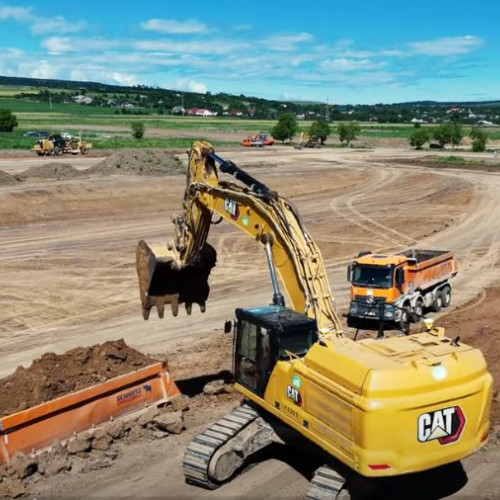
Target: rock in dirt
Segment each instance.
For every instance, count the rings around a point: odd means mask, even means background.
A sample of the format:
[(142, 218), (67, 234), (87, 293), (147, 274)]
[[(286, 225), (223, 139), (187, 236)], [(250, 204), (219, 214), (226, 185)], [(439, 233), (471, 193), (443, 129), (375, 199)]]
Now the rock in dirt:
[(137, 418), (136, 422), (139, 426), (144, 428), (145, 427), (154, 422), (155, 418), (159, 415), (160, 411), (159, 410), (155, 405), (147, 410), (141, 415)]
[(182, 411), (177, 411), (175, 412), (163, 412), (154, 418), (152, 424), (156, 427), (162, 431), (166, 431), (170, 433), (176, 434), (180, 434), (184, 429), (184, 424)]
[(9, 471), (19, 479), (23, 479), (37, 472), (38, 468), (38, 463), (36, 458), (26, 455), (22, 453), (18, 453), (9, 461)]
[(37, 359), (28, 368), (20, 367), (11, 375), (0, 381), (0, 415), (10, 414), (61, 396), (156, 363), (156, 360), (137, 351), (127, 346), (123, 339), (88, 347), (72, 349), (63, 354), (48, 353)]
[(39, 472), (46, 477), (51, 477), (63, 472), (71, 470), (72, 464), (68, 457), (64, 455), (58, 456), (54, 456), (49, 453), (42, 453), (38, 458)]
[(75, 454), (82, 453), (90, 451), (91, 447), (91, 440), (90, 436), (86, 435), (79, 435), (75, 437), (75, 438), (68, 442), (67, 449), (68, 454)]
[(123, 421), (114, 421), (106, 424), (102, 427), (105, 431), (111, 438), (115, 440), (120, 439), (124, 436), (125, 432), (131, 428)]
[(170, 407), (175, 411), (185, 411), (189, 410), (189, 397), (185, 396), (185, 395), (180, 394), (176, 396), (169, 402), (171, 403)]
[(231, 392), (227, 385), (223, 379), (218, 380), (214, 380), (206, 384), (203, 389), (203, 393), (207, 395), (216, 395)]
[(106, 451), (110, 449), (113, 440), (109, 434), (103, 429), (99, 428), (93, 433), (91, 441), (91, 446), (93, 450)]

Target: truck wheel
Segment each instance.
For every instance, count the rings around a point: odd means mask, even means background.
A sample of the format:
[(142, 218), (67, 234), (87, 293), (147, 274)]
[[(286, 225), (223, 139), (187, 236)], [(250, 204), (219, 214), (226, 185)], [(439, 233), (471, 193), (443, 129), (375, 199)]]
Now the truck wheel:
[(81, 151), (80, 149), (82, 155), (86, 155), (90, 152), (89, 151), (87, 148), (83, 147), (82, 146)]
[(57, 156), (63, 155), (62, 154), (62, 148), (59, 146), (55, 146), (54, 150), (54, 154)]
[(409, 305), (404, 305), (401, 312), (400, 327), (401, 331), (406, 335), (408, 335), (410, 331), (410, 318), (411, 310)]
[(413, 321), (416, 322), (420, 321), (423, 315), (424, 304), (422, 298), (418, 298), (416, 301), (413, 314)]
[(451, 287), (449, 286), (445, 286), (442, 290), (442, 307), (445, 308), (449, 306), (451, 301)]
[(443, 305), (443, 298), (441, 290), (437, 290), (435, 296), (432, 306), (432, 310), (435, 312), (439, 312)]

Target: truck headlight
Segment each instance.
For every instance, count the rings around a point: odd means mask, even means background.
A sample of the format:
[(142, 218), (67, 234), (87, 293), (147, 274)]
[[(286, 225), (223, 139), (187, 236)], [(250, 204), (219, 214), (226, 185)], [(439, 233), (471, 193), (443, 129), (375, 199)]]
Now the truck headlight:
[(385, 306), (384, 311), (384, 317), (387, 318), (394, 318), (395, 314), (395, 311), (393, 306)]

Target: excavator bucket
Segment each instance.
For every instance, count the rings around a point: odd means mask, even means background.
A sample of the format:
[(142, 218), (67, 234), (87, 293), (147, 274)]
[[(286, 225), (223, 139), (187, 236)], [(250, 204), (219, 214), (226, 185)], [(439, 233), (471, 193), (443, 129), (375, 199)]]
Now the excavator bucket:
[(210, 245), (206, 243), (200, 252), (196, 261), (187, 265), (183, 264), (176, 250), (164, 244), (149, 244), (143, 240), (138, 243), (136, 255), (136, 266), (138, 275), (143, 317), (148, 320), (152, 307), (156, 306), (160, 318), (164, 317), (165, 304), (170, 304), (174, 316), (178, 316), (179, 304), (184, 303), (187, 313), (191, 314), (193, 302), (199, 304), (201, 312), (205, 312), (207, 299), (209, 294), (208, 278), (212, 269), (216, 263), (216, 250)]

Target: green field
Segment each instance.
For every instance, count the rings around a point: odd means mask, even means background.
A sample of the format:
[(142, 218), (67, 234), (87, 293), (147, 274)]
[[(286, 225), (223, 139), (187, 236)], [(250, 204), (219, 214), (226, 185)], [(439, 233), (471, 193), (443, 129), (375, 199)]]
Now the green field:
[[(53, 104), (51, 110), (48, 103), (35, 102), (7, 97), (19, 91), (19, 87), (2, 87), (0, 94), (0, 109), (9, 109), (16, 115), (19, 125), (13, 133), (0, 133), (0, 149), (31, 149), (37, 139), (23, 136), (27, 130), (40, 130), (59, 133), (67, 132), (73, 135), (81, 134), (83, 139), (92, 142), (94, 148), (159, 147), (189, 147), (192, 140), (204, 138), (214, 132), (222, 132), (235, 135), (224, 140), (208, 139), (215, 145), (235, 145), (248, 134), (260, 131), (269, 132), (277, 121), (220, 117), (198, 117), (151, 114), (139, 115), (117, 113), (117, 109), (77, 104)], [(361, 123), (361, 132), (358, 145), (371, 138), (407, 139), (415, 129), (413, 125), (405, 124), (393, 124)], [(142, 140), (133, 139), (130, 132), (131, 123), (136, 121), (143, 122), (147, 131)], [(149, 137), (151, 130), (171, 130), (175, 136), (175, 131), (184, 131), (183, 135), (190, 137), (167, 138)], [(500, 130), (496, 127), (488, 130), (489, 140), (500, 140)], [(298, 134), (303, 131), (308, 131), (311, 121), (300, 121)], [(335, 124), (331, 124), (330, 147), (337, 134)], [(471, 132), (469, 126), (463, 128), (465, 137)], [(435, 125), (422, 125), (432, 130)]]

